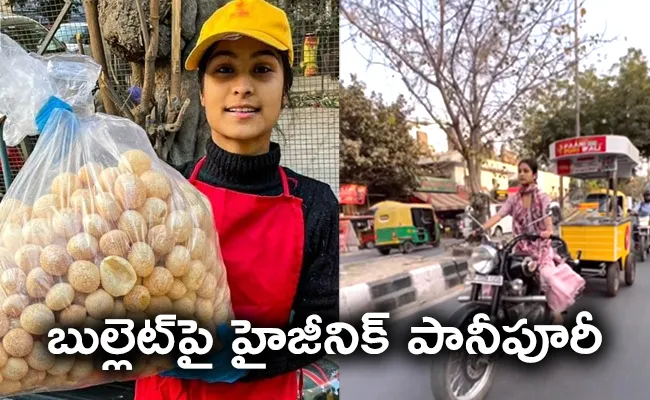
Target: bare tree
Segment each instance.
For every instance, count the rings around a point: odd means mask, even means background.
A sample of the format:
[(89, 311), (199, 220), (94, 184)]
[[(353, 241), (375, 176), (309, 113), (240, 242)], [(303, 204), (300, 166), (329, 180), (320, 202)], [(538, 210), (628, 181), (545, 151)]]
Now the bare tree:
[[(453, 147), (462, 154), (467, 164), (469, 189), (473, 193), (474, 205), (484, 210), (481, 193), (480, 170), (490, 144), (490, 139), (508, 133), (513, 123), (511, 117), (512, 111), (546, 81), (565, 76), (576, 61), (573, 57), (573, 3), (562, 0), (361, 0), (343, 0), (341, 7), (343, 16), (351, 24), (355, 46), (365, 45), (381, 55), (381, 60), (368, 59), (372, 63), (381, 64), (397, 72), (406, 87), (428, 114), (447, 134)], [(580, 41), (579, 53), (583, 58), (598, 40), (600, 36), (588, 36)], [(584, 18), (585, 11), (581, 8), (580, 15)]]

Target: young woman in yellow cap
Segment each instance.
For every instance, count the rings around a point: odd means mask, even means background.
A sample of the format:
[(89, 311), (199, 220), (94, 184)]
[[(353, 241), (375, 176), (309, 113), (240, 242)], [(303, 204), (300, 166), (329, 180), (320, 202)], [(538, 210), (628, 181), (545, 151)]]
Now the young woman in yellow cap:
[[(270, 141), (272, 129), (277, 125), (282, 107), (292, 83), (293, 48), (289, 22), (283, 11), (262, 0), (236, 0), (217, 10), (203, 26), (196, 47), (186, 60), (186, 69), (198, 71), (201, 88), (201, 98), (212, 133), (212, 140), (207, 143), (206, 156), (180, 169), (186, 177), (211, 201), (227, 273), (235, 317), (251, 321), (252, 326), (286, 328), (291, 325), (305, 327), (308, 315), (319, 314), (325, 324), (338, 320), (338, 203), (329, 186), (280, 166), (280, 146)], [(233, 333), (230, 327), (225, 325), (217, 328), (225, 347), (209, 357), (214, 367), (210, 370), (183, 370), (179, 368), (136, 382), (136, 400), (172, 399), (295, 400), (301, 390), (298, 370), (325, 355), (293, 355), (286, 349), (246, 357), (247, 362), (267, 364), (264, 370), (238, 370), (231, 366)]]

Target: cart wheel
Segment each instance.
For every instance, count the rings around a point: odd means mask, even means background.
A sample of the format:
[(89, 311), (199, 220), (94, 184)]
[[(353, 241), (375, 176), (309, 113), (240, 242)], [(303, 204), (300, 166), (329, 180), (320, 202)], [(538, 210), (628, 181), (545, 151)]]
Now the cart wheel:
[(413, 252), (415, 246), (414, 245), (411, 241), (405, 241), (400, 245), (400, 249), (403, 254), (408, 254)]
[(636, 258), (633, 254), (629, 254), (626, 259), (625, 274), (625, 282), (627, 286), (632, 286), (635, 280), (636, 276)]
[(606, 274), (607, 294), (610, 297), (614, 297), (617, 295), (620, 284), (620, 275), (619, 266), (618, 262), (613, 262), (608, 265)]
[(376, 248), (380, 254), (385, 256), (389, 255), (390, 251), (391, 251), (390, 247), (376, 247)]

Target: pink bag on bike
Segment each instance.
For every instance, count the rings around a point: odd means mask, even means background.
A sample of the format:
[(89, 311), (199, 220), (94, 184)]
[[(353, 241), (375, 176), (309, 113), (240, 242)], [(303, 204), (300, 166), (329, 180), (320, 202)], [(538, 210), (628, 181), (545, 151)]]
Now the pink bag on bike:
[(576, 300), (586, 285), (586, 281), (565, 262), (562, 261), (556, 265), (547, 265), (542, 267), (539, 272), (540, 274), (541, 286), (546, 295), (549, 308), (554, 312), (561, 312), (565, 311), (574, 304)]

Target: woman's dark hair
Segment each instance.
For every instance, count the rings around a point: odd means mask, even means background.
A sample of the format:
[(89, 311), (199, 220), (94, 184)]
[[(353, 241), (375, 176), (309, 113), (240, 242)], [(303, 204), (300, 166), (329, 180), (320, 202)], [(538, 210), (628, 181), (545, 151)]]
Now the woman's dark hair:
[[(293, 70), (289, 62), (288, 52), (284, 51), (279, 53), (281, 65), (282, 65), (284, 79), (283, 90), (283, 96), (289, 100), (289, 93), (292, 86), (294, 77), (293, 74)], [(198, 70), (198, 77), (201, 93), (203, 92), (204, 77), (207, 69), (207, 65), (210, 60), (214, 50), (218, 43), (214, 43), (209, 49), (208, 47), (199, 63)]]
[(522, 164), (524, 164), (528, 165), (534, 175), (538, 173), (538, 164), (536, 160), (532, 159), (524, 159), (519, 162), (518, 167), (521, 167)]

